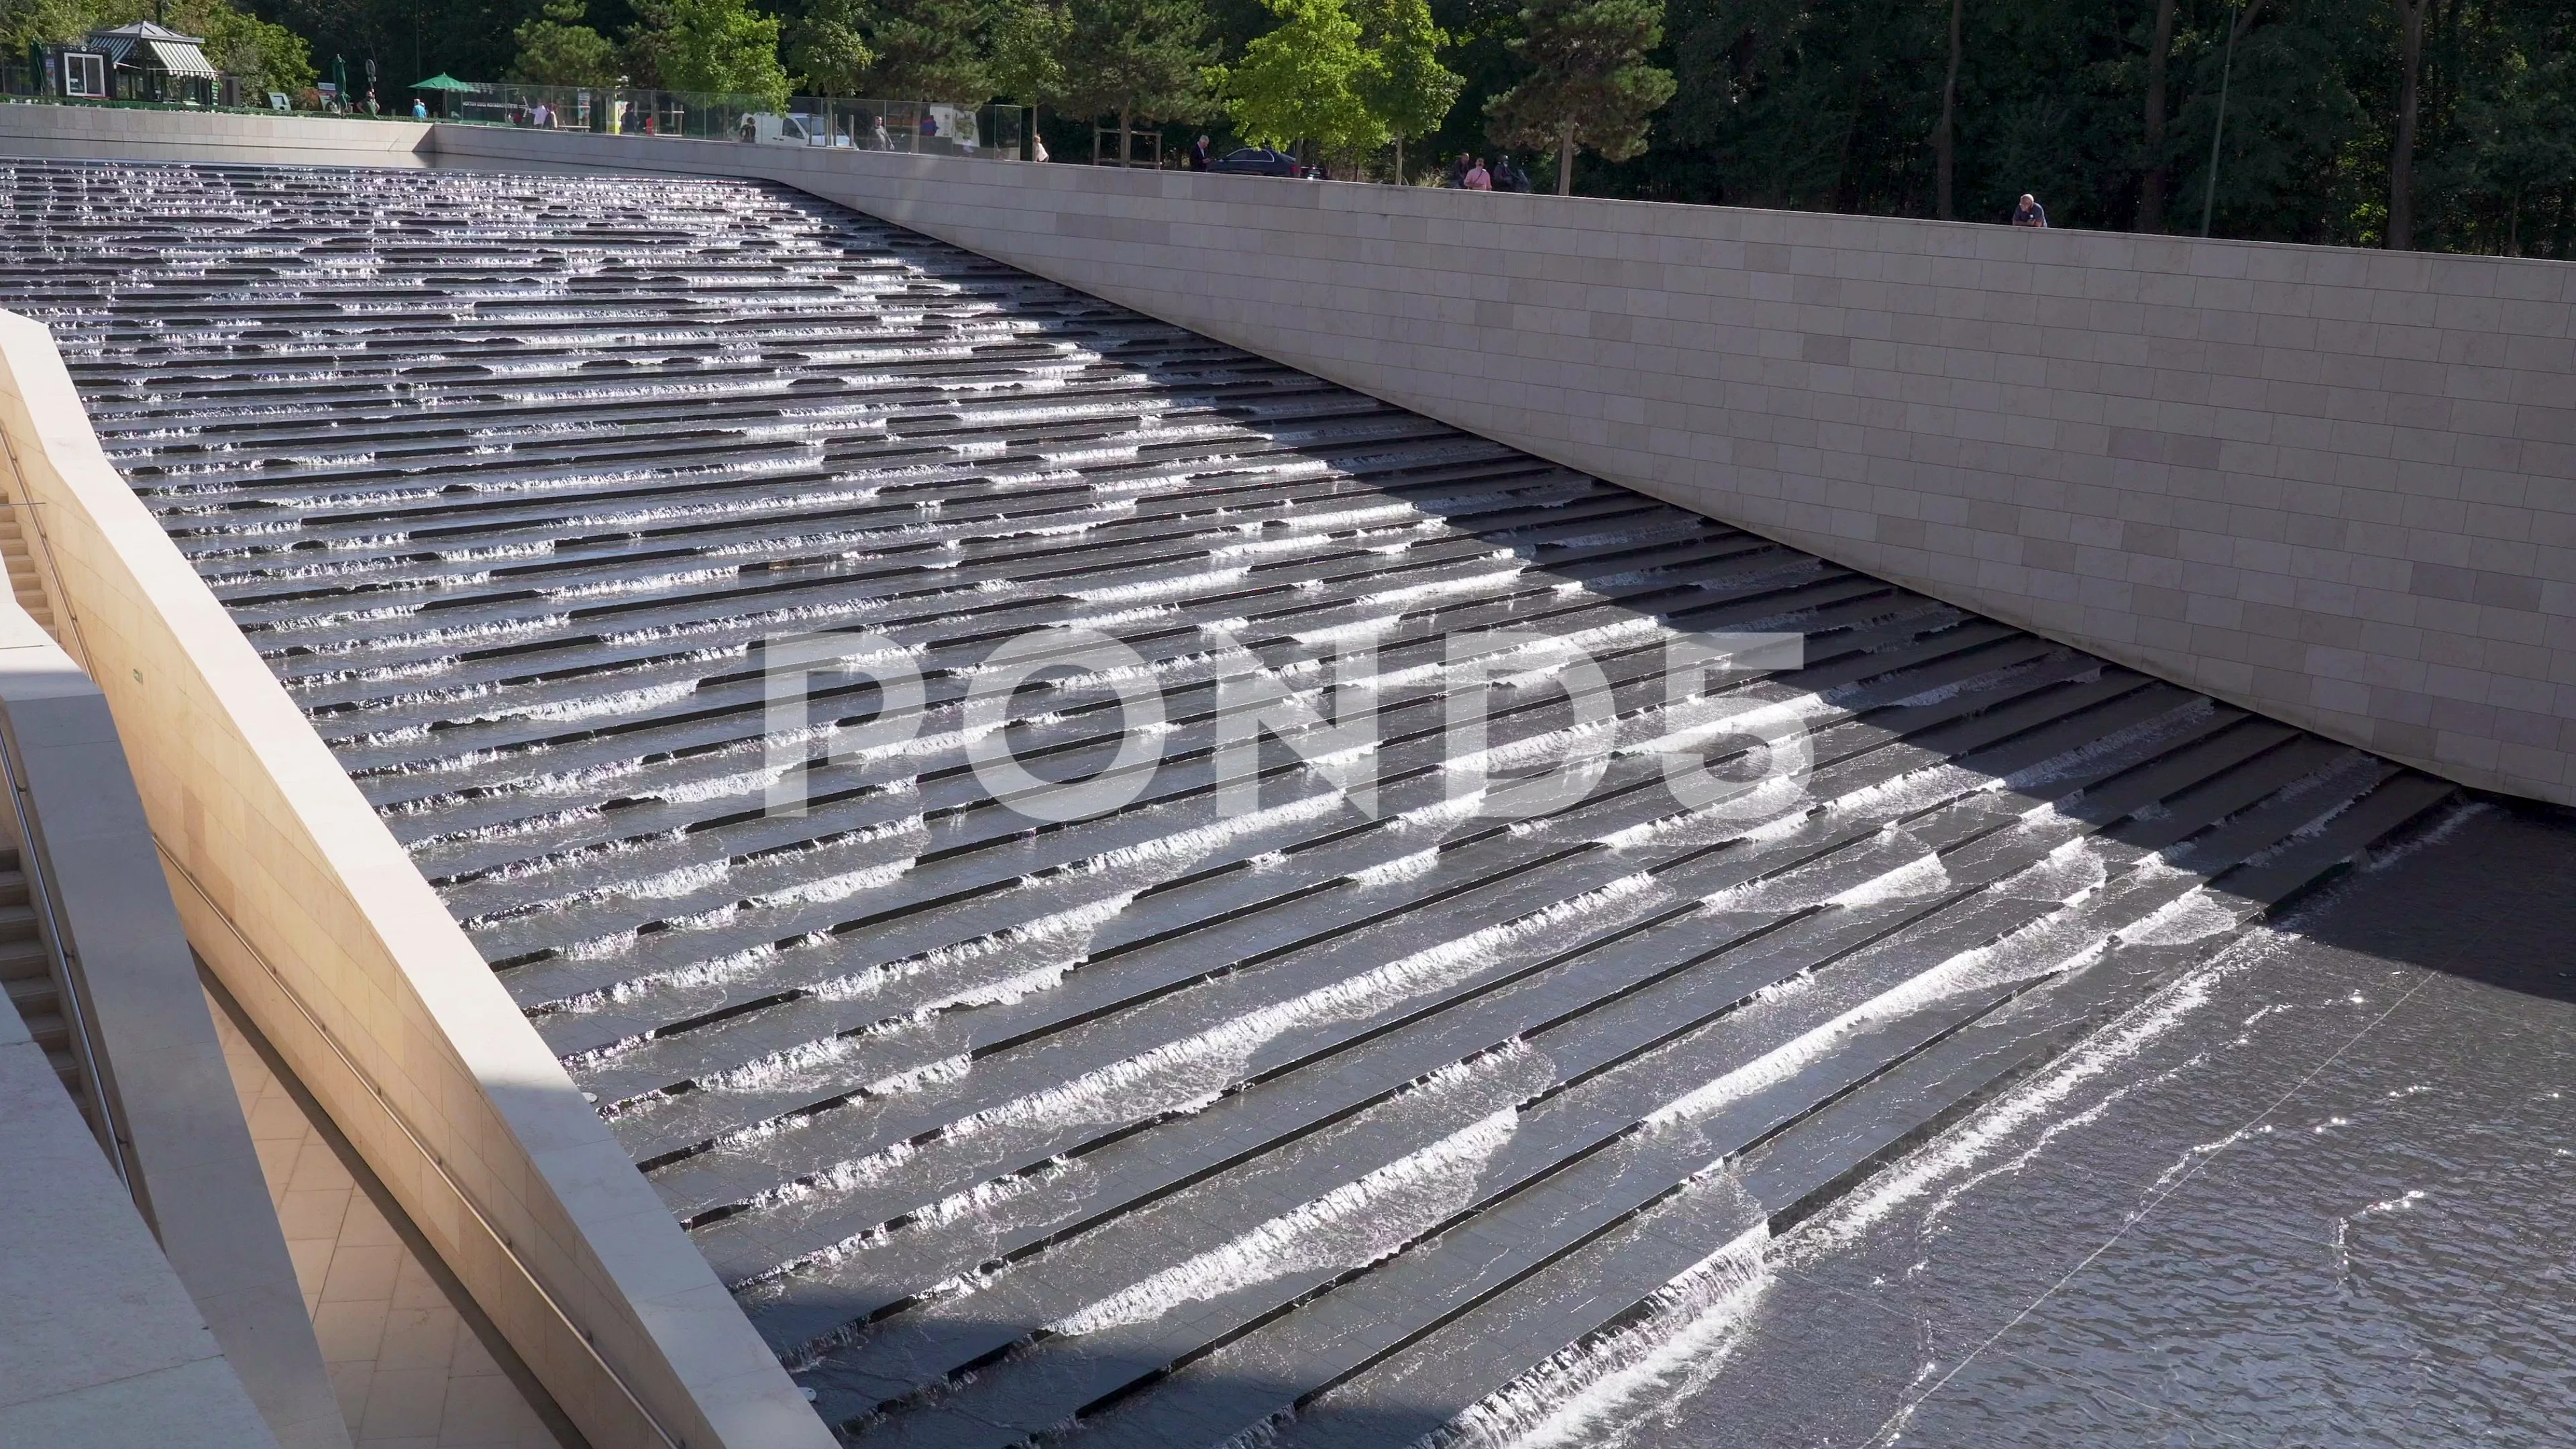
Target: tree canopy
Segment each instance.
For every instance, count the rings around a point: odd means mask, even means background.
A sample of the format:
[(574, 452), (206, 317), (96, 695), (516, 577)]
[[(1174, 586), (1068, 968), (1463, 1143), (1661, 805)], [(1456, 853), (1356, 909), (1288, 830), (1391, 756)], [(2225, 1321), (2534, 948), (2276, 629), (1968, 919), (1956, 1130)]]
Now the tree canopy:
[(1060, 85), (1054, 101), (1068, 112), (1081, 117), (1118, 116), (1122, 127), (1122, 161), (1130, 148), (1125, 129), (1132, 121), (1195, 120), (1212, 106), (1207, 71), (1218, 55), (1207, 12), (1198, 0), (1069, 0)]
[(1662, 0), (1533, 0), (1521, 13), (1522, 36), (1513, 47), (1531, 70), (1516, 86), (1486, 104), (1490, 132), (1501, 144), (1552, 149), (1558, 157), (1559, 194), (1569, 193), (1576, 147), (1589, 147), (1611, 161), (1627, 160), (1646, 150), (1648, 119), (1676, 93), (1673, 73), (1648, 63), (1645, 55), (1662, 42)]
[(168, 0), (157, 7), (154, 0), (0, 0), (0, 44), (22, 59), (29, 43), (78, 41), (92, 31), (143, 21), (162, 21), (174, 29), (204, 38), (208, 58), (218, 69), (242, 79), (246, 91), (301, 92), (317, 80), (310, 43), (293, 29), (273, 22), (223, 0)]
[(814, 0), (803, 14), (784, 28), (788, 62), (803, 87), (821, 95), (856, 96), (865, 86), (867, 74), (876, 59), (865, 35), (858, 0)]
[(630, 41), (630, 56), (640, 50), (650, 54), (659, 84), (672, 89), (759, 97), (775, 109), (783, 108), (791, 87), (779, 54), (780, 20), (750, 9), (745, 0), (660, 0), (642, 11), (640, 30)]
[(550, 0), (540, 15), (517, 26), (518, 56), (509, 73), (511, 79), (538, 84), (568, 86), (604, 86), (616, 84), (622, 72), (622, 57), (615, 43), (582, 21), (587, 11), (583, 0)]
[(993, 86), (984, 33), (989, 11), (982, 0), (874, 0), (863, 9), (865, 39), (873, 57), (863, 70), (864, 93), (876, 97), (926, 100), (978, 105), (992, 98)]
[(1451, 37), (1434, 22), (1427, 0), (1359, 0), (1358, 17), (1370, 62), (1360, 74), (1360, 92), (1368, 107), (1397, 145), (1397, 171), (1402, 172), (1402, 143), (1437, 129), (1453, 109), (1465, 78), (1441, 64), (1440, 52), (1451, 44)]
[[(1954, 212), (1965, 219), (1999, 220), (2022, 191), (2038, 194), (2059, 226), (2198, 231), (2205, 196), (2216, 235), (2376, 246), (2401, 240), (2391, 209), (2401, 187), (2407, 204), (2402, 240), (2416, 247), (2576, 258), (2576, 0), (1965, 0), (1953, 79), (1949, 0), (1665, 0), (1614, 0), (1640, 67), (1672, 73), (1672, 100), (1628, 132), (1651, 146), (1620, 161), (1578, 142), (1574, 178), (1587, 194), (1920, 216), (1939, 211), (1938, 137), (1947, 92)], [(1290, 21), (1262, 0), (1005, 0), (925, 8), (909, 0), (896, 19), (948, 29), (985, 57), (983, 96), (1043, 104), (1073, 127), (1122, 110), (1137, 121), (1195, 121), (1212, 113), (1202, 69), (1242, 66), (1253, 43)], [(208, 36), (214, 59), (264, 89), (303, 89), (317, 56), (378, 57), (393, 87), (432, 73), (497, 79), (521, 61), (523, 25), (581, 26), (619, 43), (618, 68), (637, 86), (678, 86), (699, 72), (679, 58), (682, 0), (592, 0), (580, 21), (552, 20), (548, 0), (169, 0), (170, 23)], [(1341, 0), (1361, 29), (1360, 98), (1409, 151), (1476, 152), (1514, 136), (1563, 68), (1545, 60), (1549, 14), (1593, 11), (1581, 1)], [(697, 0), (745, 19), (785, 20), (786, 61), (816, 89), (856, 91), (877, 61), (874, 0)], [(0, 40), (62, 39), (153, 13), (152, 0), (0, 0)], [(1445, 113), (1431, 85), (1418, 109), (1402, 103), (1407, 68), (1419, 82), (1454, 73), (1464, 81)], [(2414, 125), (2405, 128), (2411, 54)]]
[(1327, 156), (1348, 157), (1383, 144), (1389, 132), (1364, 95), (1377, 68), (1375, 58), (1361, 49), (1361, 26), (1347, 12), (1341, 0), (1267, 0), (1282, 24), (1250, 42), (1241, 62), (1220, 75), (1226, 105), (1240, 135), (1250, 142), (1284, 148), (1307, 142)]

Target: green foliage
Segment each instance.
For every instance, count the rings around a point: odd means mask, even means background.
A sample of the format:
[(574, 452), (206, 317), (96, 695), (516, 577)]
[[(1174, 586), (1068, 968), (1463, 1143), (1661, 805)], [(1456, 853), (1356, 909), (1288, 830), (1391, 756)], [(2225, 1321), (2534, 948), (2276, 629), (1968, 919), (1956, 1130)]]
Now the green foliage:
[(1249, 142), (1287, 148), (1303, 140), (1331, 156), (1349, 156), (1383, 144), (1388, 130), (1362, 94), (1375, 60), (1360, 48), (1361, 27), (1346, 11), (1341, 0), (1268, 0), (1281, 25), (1250, 43), (1240, 64), (1218, 71), (1217, 80), (1238, 133)]
[(1149, 121), (1196, 119), (1211, 109), (1207, 71), (1217, 57), (1206, 11), (1199, 0), (1069, 0), (1058, 104), (1075, 115), (1095, 117), (1113, 115)]
[[(2221, 235), (2376, 246), (2386, 224), (2399, 95), (2399, 29), (2392, 0), (2176, 0), (2162, 150), (2147, 154), (2144, 109), (2156, 0), (1978, 0), (1968, 6), (1957, 142), (1960, 215), (1997, 220), (2022, 190), (2039, 194), (2059, 226), (2133, 226), (2147, 171), (2161, 164), (2171, 177), (2162, 225), (2196, 231), (2206, 188), (2229, 22), (2251, 6), (2231, 69), (2211, 228)], [(1932, 137), (1946, 52), (1946, 7), (1917, 0), (1673, 0), (1671, 62), (1682, 85), (1652, 155), (1601, 175), (1604, 189), (1678, 199), (1919, 215), (1932, 211)], [(2414, 189), (2416, 246), (2564, 255), (2576, 216), (2576, 159), (2560, 149), (2576, 131), (2576, 8), (2563, 0), (2443, 0), (2428, 11)]]
[(866, 75), (876, 56), (867, 41), (858, 0), (815, 0), (801, 17), (785, 26), (788, 63), (800, 78), (801, 88), (820, 95), (857, 96), (864, 88)]
[(92, 31), (143, 21), (159, 21), (180, 32), (203, 37), (208, 58), (218, 69), (242, 79), (245, 90), (301, 92), (317, 79), (308, 42), (290, 28), (263, 20), (222, 0), (173, 0), (157, 8), (152, 0), (0, 0), (0, 44), (21, 58), (30, 43), (78, 41)]
[(1371, 61), (1358, 78), (1361, 95), (1386, 132), (1399, 139), (1419, 137), (1437, 129), (1452, 110), (1465, 79), (1442, 64), (1438, 54), (1452, 39), (1434, 22), (1427, 0), (1360, 0), (1359, 15), (1362, 37)]
[(789, 92), (788, 76), (779, 56), (780, 20), (752, 11), (744, 0), (666, 0), (649, 8), (637, 7), (646, 15), (645, 30), (630, 43), (630, 56), (640, 50), (649, 56), (660, 85), (669, 89), (758, 97), (773, 109), (783, 109)]
[(878, 97), (920, 99), (961, 104), (979, 104), (992, 97), (993, 84), (982, 32), (987, 18), (982, 0), (876, 0), (864, 10), (866, 43), (874, 55), (864, 74), (865, 94)]
[(1026, 106), (1054, 100), (1063, 91), (1065, 78), (1063, 52), (1072, 32), (1072, 18), (1061, 0), (1002, 0), (993, 20), (990, 76), (994, 93)]
[[(289, 28), (260, 19), (219, 0), (201, 0), (197, 3), (168, 6), (173, 27), (205, 37), (207, 58), (220, 70), (241, 79), (244, 90), (254, 94), (270, 91), (300, 92), (312, 86), (318, 76), (308, 42)], [(351, 77), (363, 96), (362, 72)], [(145, 10), (140, 4), (120, 7), (128, 12)], [(149, 18), (139, 12), (129, 19)]]
[(1502, 145), (1550, 148), (1558, 152), (1562, 192), (1575, 148), (1586, 145), (1611, 161), (1625, 160), (1646, 150), (1648, 119), (1676, 93), (1673, 73), (1647, 63), (1645, 54), (1662, 43), (1663, 0), (1533, 0), (1521, 13), (1523, 35), (1513, 48), (1533, 69), (1516, 87), (1486, 105), (1490, 133)]
[(616, 84), (621, 75), (620, 54), (614, 42), (582, 22), (587, 9), (582, 0), (549, 0), (539, 17), (521, 23), (513, 34), (520, 50), (508, 78), (536, 84), (571, 86), (607, 86)]

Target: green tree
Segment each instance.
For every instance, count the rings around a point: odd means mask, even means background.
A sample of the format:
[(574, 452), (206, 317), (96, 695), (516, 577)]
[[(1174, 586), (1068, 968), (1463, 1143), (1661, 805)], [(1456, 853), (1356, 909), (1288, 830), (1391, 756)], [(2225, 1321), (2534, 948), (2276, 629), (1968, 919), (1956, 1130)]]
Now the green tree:
[(958, 104), (980, 104), (994, 93), (982, 31), (988, 17), (982, 0), (877, 0), (866, 9), (866, 41), (874, 56), (864, 75), (869, 95), (897, 99), (917, 99)]
[(1071, 16), (1061, 0), (1003, 0), (993, 20), (991, 77), (994, 93), (1028, 106), (1054, 102), (1063, 93), (1065, 74), (1062, 56), (1072, 30)]
[(1675, 95), (1676, 81), (1670, 72), (1646, 63), (1645, 54), (1662, 43), (1662, 0), (1533, 0), (1521, 13), (1523, 35), (1513, 48), (1534, 70), (1515, 87), (1487, 104), (1489, 131), (1504, 146), (1553, 147), (1558, 159), (1558, 195), (1570, 195), (1575, 149), (1587, 145), (1610, 161), (1626, 160), (1645, 151), (1648, 119)]
[(1360, 46), (1361, 28), (1338, 0), (1266, 0), (1281, 25), (1250, 42), (1241, 63), (1220, 72), (1219, 83), (1238, 133), (1248, 140), (1285, 149), (1307, 142), (1310, 160), (1315, 150), (1338, 158), (1366, 151), (1385, 141), (1386, 128), (1362, 95), (1366, 74), (1376, 68)]
[(1216, 58), (1216, 46), (1209, 37), (1209, 18), (1200, 0), (1070, 0), (1058, 104), (1069, 113), (1095, 118), (1114, 114), (1119, 120), (1121, 164), (1131, 162), (1133, 122), (1196, 119), (1210, 107), (1209, 69)]
[(616, 44), (582, 21), (587, 10), (583, 0), (549, 0), (540, 15), (519, 25), (514, 34), (519, 50), (509, 78), (529, 83), (568, 86), (613, 86), (620, 78), (620, 57)]
[(1434, 21), (1427, 0), (1361, 0), (1359, 14), (1363, 42), (1372, 63), (1360, 73), (1361, 97), (1395, 143), (1395, 180), (1402, 185), (1405, 176), (1404, 145), (1407, 139), (1437, 131), (1454, 106), (1465, 78), (1441, 64), (1439, 52), (1451, 39)]
[(205, 40), (207, 57), (218, 69), (241, 80), (246, 90), (301, 92), (317, 79), (308, 41), (293, 30), (255, 16), (223, 0), (67, 0), (0, 0), (0, 45), (22, 58), (29, 44), (77, 41), (92, 31), (142, 21), (156, 21)]
[(858, 0), (815, 0), (805, 14), (786, 28), (789, 64), (817, 95), (856, 96), (863, 90), (866, 75), (876, 56), (866, 41)]
[[(218, 69), (241, 80), (244, 90), (254, 94), (272, 91), (296, 93), (312, 86), (318, 77), (307, 40), (293, 31), (215, 0), (200, 0), (199, 4), (168, 7), (173, 23), (182, 22), (205, 38), (208, 58)], [(129, 11), (148, 11), (148, 6), (125, 6)], [(147, 12), (131, 15), (134, 19), (150, 18)]]
[(788, 77), (779, 55), (780, 20), (752, 11), (744, 0), (662, 0), (636, 6), (643, 22), (629, 42), (630, 61), (640, 56), (648, 62), (655, 83), (671, 89), (755, 97), (772, 109), (783, 109), (789, 93)]

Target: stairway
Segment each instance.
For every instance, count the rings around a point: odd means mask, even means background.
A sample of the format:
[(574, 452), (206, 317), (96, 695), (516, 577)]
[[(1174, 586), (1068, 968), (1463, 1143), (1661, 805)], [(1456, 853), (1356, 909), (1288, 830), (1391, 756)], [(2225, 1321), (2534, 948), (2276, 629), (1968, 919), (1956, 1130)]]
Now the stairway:
[(41, 583), (33, 551), (34, 541), (21, 525), (21, 504), (0, 504), (0, 563), (4, 563), (12, 599), (50, 635), (57, 633), (51, 607)]
[[(855, 1443), (1411, 1444), (1724, 1281), (1748, 1244), (1785, 1232), (2232, 944), (2268, 913), (2456, 808), (2447, 784), (786, 190), (704, 180), (14, 162), (0, 237), (0, 303), (52, 319), (108, 452), (269, 664), (826, 1420)], [(1006, 807), (969, 764), (970, 693), (996, 642), (1068, 625), (1114, 634), (1161, 685), (1160, 749), (1126, 805), (1042, 825)], [(1443, 730), (1457, 644), (1501, 627), (1587, 649), (1601, 667), (1615, 749), (1584, 798), (1519, 821), (1461, 808)], [(924, 723), (908, 745), (812, 760), (806, 813), (765, 811), (763, 662), (774, 636), (821, 629), (881, 636), (920, 667)], [(1247, 658), (1315, 703), (1338, 643), (1367, 633), (1379, 733), (1374, 811), (1283, 759), (1249, 811), (1218, 796), (1219, 680)], [(1796, 718), (1813, 760), (1802, 789), (1754, 811), (1678, 804), (1656, 751), (1685, 698)], [(1008, 705), (1018, 753), (1086, 774), (1127, 737), (1111, 683), (1079, 677)], [(1663, 646), (1684, 631), (1799, 634), (1800, 666), (1677, 693)], [(1490, 750), (1534, 752), (1579, 728), (1560, 691), (1522, 681), (1491, 719)], [(818, 695), (820, 729), (863, 727), (883, 696), (862, 679)]]
[(79, 1105), (86, 1119), (94, 1112), (77, 1052), (79, 1048), (50, 949), (45, 941), (18, 849), (0, 845), (0, 984), (37, 1044), (42, 1047), (57, 1076)]

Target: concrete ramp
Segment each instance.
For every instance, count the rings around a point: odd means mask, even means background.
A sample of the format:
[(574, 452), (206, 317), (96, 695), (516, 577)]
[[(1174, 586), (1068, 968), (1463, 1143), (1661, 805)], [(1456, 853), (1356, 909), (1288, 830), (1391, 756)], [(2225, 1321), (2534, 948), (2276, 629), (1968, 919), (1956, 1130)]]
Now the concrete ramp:
[[(751, 1444), (791, 1381), (834, 1433), (864, 1445), (1410, 1443), (1427, 1434), (1507, 1439), (1596, 1382), (1745, 1308), (1768, 1270), (1765, 1244), (2355, 859), (2452, 808), (2450, 784), (781, 187), (717, 180), (11, 163), (0, 301), (50, 325), (108, 460), (160, 535), (118, 545), (218, 660), (258, 665), (197, 698), (300, 771), (277, 797), (329, 811), (347, 901), (401, 907), (360, 954), (270, 963), (299, 992), (377, 981), (445, 1096), (343, 1088), (334, 1113), (400, 1105), (424, 1142), (452, 1115), (566, 1240), (513, 1248), (528, 1279), (600, 1334), (600, 1373), (676, 1424), (684, 1393), (724, 1442)], [(614, 1422), (544, 1320), (495, 1314), (584, 1426)], [(1580, 754), (1599, 769), (1541, 809), (1505, 808), (1515, 773)], [(1027, 639), (1089, 641), (1065, 669), (986, 684)], [(1229, 792), (1228, 731), (1256, 706), (1279, 737)], [(515, 1222), (499, 1184), (450, 1165), (447, 1180), (485, 1221)], [(248, 957), (218, 964), (256, 1014), (291, 1010)], [(1086, 778), (1118, 787), (1055, 817), (1014, 805)], [(656, 1310), (647, 1293), (711, 1273), (727, 1301)], [(155, 829), (217, 870), (175, 789)], [(404, 1183), (426, 1177), (392, 1133), (353, 1134)], [(1365, 748), (1332, 732), (1363, 696), (1376, 722)], [(1687, 640), (1771, 641), (1723, 667)], [(1373, 759), (1368, 800), (1328, 760)], [(120, 717), (165, 709), (151, 689), (118, 693)], [(997, 786), (990, 740), (1031, 772)], [(782, 650), (805, 682), (781, 714)], [(753, 1333), (775, 1386), (741, 1366)]]

